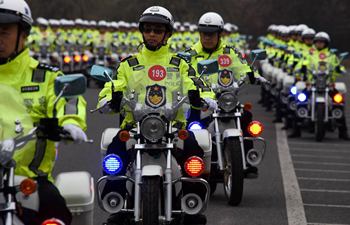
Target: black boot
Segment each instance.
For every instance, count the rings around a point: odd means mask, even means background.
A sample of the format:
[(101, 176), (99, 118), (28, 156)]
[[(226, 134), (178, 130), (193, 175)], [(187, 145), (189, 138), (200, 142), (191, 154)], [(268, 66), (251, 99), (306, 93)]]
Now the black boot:
[(343, 140), (350, 140), (349, 136), (347, 132), (348, 131), (342, 131), (344, 132), (339, 132), (339, 138)]
[(258, 177), (258, 168), (254, 166), (247, 164), (247, 169), (244, 170), (244, 177), (249, 179), (253, 179)]
[(301, 133), (300, 129), (294, 129), (292, 133), (288, 135), (288, 138), (294, 138), (301, 137)]
[(183, 224), (186, 225), (206, 225), (207, 221), (206, 216), (202, 214), (193, 215), (189, 215), (187, 213), (184, 217), (184, 219)]

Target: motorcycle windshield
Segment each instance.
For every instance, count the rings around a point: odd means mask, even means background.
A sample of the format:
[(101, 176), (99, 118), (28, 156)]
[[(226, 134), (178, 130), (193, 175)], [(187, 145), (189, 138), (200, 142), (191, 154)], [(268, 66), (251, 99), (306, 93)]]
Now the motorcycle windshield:
[(236, 79), (234, 74), (231, 70), (223, 69), (218, 71), (218, 73), (204, 75), (203, 74), (205, 83), (216, 93), (218, 93), (237, 90), (236, 89), (238, 88), (237, 79)]
[(31, 118), (24, 105), (24, 101), (19, 92), (14, 89), (8, 85), (0, 84), (0, 129), (1, 141), (13, 138), (19, 135), (19, 128), (22, 127), (24, 133), (28, 133), (33, 127), (33, 122)]
[(178, 91), (174, 91), (171, 93), (167, 93), (167, 91), (160, 86), (156, 85), (148, 87), (146, 93), (137, 93), (129, 94), (128, 97), (124, 98), (124, 104), (128, 106), (132, 112), (135, 121), (141, 121), (146, 115), (155, 114), (165, 117), (169, 121), (173, 121), (176, 117), (178, 111), (181, 106), (185, 103), (186, 97), (180, 95)]

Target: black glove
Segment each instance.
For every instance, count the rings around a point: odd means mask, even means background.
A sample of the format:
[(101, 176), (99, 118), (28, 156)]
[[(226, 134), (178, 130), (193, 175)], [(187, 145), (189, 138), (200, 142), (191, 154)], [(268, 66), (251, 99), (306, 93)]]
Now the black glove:
[(123, 93), (120, 91), (116, 91), (118, 92), (112, 92), (112, 100), (110, 102), (110, 107), (113, 111), (118, 112), (120, 112), (120, 109), (121, 101), (123, 97)]
[(58, 119), (56, 118), (44, 118), (40, 119), (37, 129), (37, 136), (40, 140), (40, 138), (44, 139), (48, 139), (52, 141), (61, 141), (60, 134), (62, 130), (62, 129), (58, 124)]
[(247, 72), (247, 75), (251, 84), (255, 84), (256, 80), (255, 75), (254, 77), (254, 72)]
[(191, 107), (192, 106), (196, 108), (200, 108), (202, 105), (201, 99), (200, 96), (199, 90), (189, 90), (188, 92), (188, 96)]

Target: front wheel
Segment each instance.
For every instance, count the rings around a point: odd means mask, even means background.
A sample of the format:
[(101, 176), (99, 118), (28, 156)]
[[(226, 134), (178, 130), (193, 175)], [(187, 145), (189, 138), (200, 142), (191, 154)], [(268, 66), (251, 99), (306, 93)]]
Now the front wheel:
[(160, 191), (161, 189), (160, 184), (161, 182), (160, 177), (156, 176), (154, 177), (143, 177), (142, 186), (142, 195), (141, 193), (142, 199), (142, 225), (159, 225), (159, 219)]
[(319, 102), (316, 106), (316, 120), (315, 127), (316, 141), (322, 141), (325, 135), (325, 125), (324, 121), (325, 115), (325, 104), (320, 104)]
[(226, 158), (226, 166), (224, 174), (224, 188), (225, 194), (228, 200), (228, 205), (235, 206), (239, 205), (242, 199), (243, 192), (244, 176), (241, 147), (239, 137), (235, 138), (231, 138), (225, 139), (224, 144), (224, 150)]

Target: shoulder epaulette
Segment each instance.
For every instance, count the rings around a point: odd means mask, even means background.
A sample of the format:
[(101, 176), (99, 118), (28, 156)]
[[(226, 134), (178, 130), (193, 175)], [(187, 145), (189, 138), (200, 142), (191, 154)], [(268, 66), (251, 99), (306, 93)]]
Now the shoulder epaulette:
[(182, 58), (178, 57), (173, 56), (170, 61), (169, 63), (177, 67), (179, 67), (181, 60), (181, 59)]
[(45, 82), (46, 71), (57, 72), (59, 71), (59, 68), (57, 67), (51, 66), (47, 64), (39, 63), (39, 65), (33, 71), (32, 76), (32, 80), (30, 81), (37, 83), (41, 83)]
[(55, 66), (50, 65), (42, 63), (39, 63), (39, 64), (36, 69), (41, 69), (50, 71), (54, 72), (58, 72), (59, 70), (59, 68)]
[(127, 61), (129, 66), (132, 67), (133, 67), (140, 64), (139, 63), (139, 62), (137, 58), (135, 57), (131, 57), (125, 60)]
[(192, 56), (194, 56), (198, 54), (196, 50), (189, 48), (184, 51), (188, 53)]
[(223, 54), (230, 54), (231, 47), (227, 46), (225, 46), (223, 50)]

